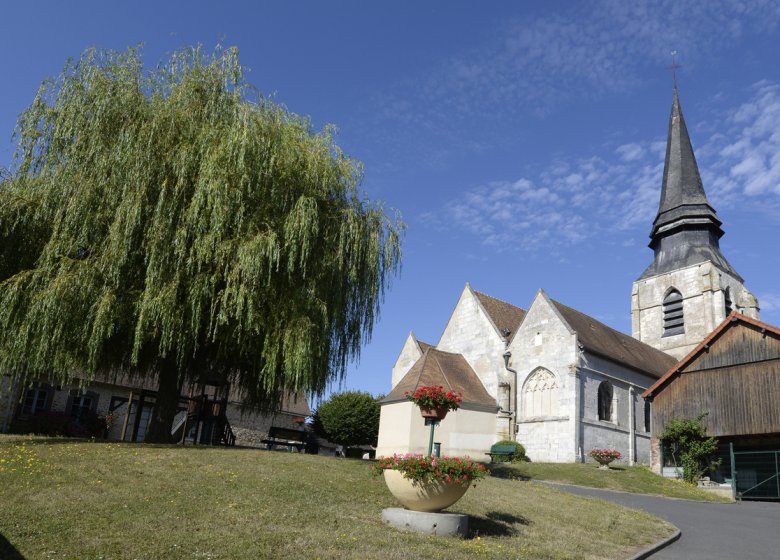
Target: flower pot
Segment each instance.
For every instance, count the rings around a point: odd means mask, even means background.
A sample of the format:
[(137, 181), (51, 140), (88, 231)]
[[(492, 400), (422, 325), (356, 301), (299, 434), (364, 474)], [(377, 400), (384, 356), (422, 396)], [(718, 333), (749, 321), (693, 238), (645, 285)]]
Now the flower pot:
[(443, 420), (446, 416), (448, 412), (448, 408), (445, 406), (438, 406), (440, 407), (428, 408), (424, 408), (420, 407), (420, 411), (423, 418), (434, 418), (439, 420)]
[(437, 512), (454, 504), (464, 495), (470, 486), (470, 482), (461, 484), (443, 481), (417, 482), (403, 477), (402, 472), (395, 470), (384, 470), (384, 477), (387, 487), (393, 495), (406, 509), (423, 512)]
[(615, 460), (612, 458), (594, 458), (600, 465), (599, 469), (600, 468), (605, 469), (609, 469), (609, 464)]

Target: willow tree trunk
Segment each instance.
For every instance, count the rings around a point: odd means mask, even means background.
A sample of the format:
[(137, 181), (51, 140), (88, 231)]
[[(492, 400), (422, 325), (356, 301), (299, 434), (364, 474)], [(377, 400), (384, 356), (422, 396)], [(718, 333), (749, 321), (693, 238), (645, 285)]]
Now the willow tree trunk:
[(174, 368), (167, 368), (163, 367), (160, 372), (156, 401), (145, 438), (145, 442), (154, 443), (169, 443), (173, 441), (171, 433), (172, 425), (177, 412), (181, 390), (178, 373)]

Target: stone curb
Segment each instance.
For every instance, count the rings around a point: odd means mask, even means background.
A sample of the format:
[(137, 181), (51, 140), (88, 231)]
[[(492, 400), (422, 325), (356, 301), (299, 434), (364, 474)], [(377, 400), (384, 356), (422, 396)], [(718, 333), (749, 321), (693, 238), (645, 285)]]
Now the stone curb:
[(679, 539), (681, 535), (681, 530), (674, 526), (676, 530), (674, 534), (643, 549), (627, 559), (628, 560), (644, 560)]

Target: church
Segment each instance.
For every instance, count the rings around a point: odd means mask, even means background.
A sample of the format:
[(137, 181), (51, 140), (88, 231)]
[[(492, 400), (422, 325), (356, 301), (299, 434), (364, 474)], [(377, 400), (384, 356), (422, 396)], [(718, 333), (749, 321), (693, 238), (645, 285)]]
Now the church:
[(440, 385), (463, 393), (462, 408), (446, 417), (434, 431), (442, 455), (465, 455), (486, 460), (491, 444), (509, 438), (522, 443), (530, 460), (549, 462), (585, 462), (591, 448), (617, 448), (627, 464), (651, 464), (651, 403), (642, 396), (703, 341), (734, 311), (758, 321), (759, 303), (720, 250), (721, 222), (705, 193), (675, 86), (671, 111), (659, 208), (649, 236), (654, 259), (631, 286), (632, 334), (628, 336), (561, 302), (541, 290), (522, 308), (480, 292), (466, 284), (436, 345), (420, 341), (410, 332), (393, 367), (390, 392), (382, 402), (377, 456), (426, 452), (429, 434), (416, 407), (404, 395), (421, 385)]

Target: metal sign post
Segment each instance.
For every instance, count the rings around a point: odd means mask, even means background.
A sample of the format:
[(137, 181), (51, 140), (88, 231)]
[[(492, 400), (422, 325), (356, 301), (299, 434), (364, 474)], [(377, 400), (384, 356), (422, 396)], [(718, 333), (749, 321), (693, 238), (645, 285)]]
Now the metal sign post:
[(428, 457), (432, 457), (434, 439), (434, 435), (435, 427), (440, 423), (438, 418), (425, 417), (425, 425), (430, 426), (430, 432), (428, 450), (428, 454), (427, 452)]

